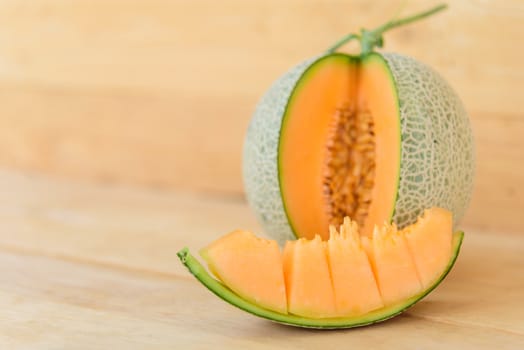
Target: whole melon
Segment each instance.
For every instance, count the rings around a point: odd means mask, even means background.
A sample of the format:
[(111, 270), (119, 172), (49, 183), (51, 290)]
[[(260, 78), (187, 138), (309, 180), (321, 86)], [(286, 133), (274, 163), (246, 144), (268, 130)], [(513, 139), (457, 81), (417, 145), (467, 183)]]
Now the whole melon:
[(297, 237), (312, 238), (316, 233), (326, 238), (328, 224), (339, 224), (344, 216), (350, 216), (364, 227), (363, 233), (369, 235), (374, 225), (392, 221), (401, 228), (414, 222), (425, 208), (442, 207), (452, 211), (456, 227), (467, 208), (472, 190), (474, 170), (474, 148), (469, 119), (459, 98), (447, 82), (434, 70), (412, 58), (398, 54), (373, 52), (363, 56), (353, 56), (341, 53), (330, 53), (307, 60), (288, 71), (273, 84), (258, 103), (246, 134), (243, 152), (243, 178), (247, 200), (267, 233), (280, 242)]

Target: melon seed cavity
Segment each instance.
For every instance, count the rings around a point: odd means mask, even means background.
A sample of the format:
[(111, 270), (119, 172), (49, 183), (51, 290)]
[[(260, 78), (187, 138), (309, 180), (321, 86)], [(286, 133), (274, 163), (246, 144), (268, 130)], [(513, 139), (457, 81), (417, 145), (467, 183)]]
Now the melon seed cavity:
[(332, 225), (342, 225), (344, 216), (348, 216), (354, 220), (362, 227), (366, 218), (371, 201), (371, 194), (374, 183), (375, 167), (375, 138), (373, 118), (368, 110), (356, 110), (354, 106), (348, 105), (337, 109), (333, 118), (326, 146), (327, 152), (324, 165), (323, 189), (328, 216)]

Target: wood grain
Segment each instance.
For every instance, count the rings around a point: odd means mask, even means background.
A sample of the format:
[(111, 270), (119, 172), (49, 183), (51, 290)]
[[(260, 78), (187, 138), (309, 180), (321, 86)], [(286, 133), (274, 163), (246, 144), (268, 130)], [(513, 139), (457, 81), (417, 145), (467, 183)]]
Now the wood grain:
[[(101, 0), (87, 1), (35, 0), (29, 4), (20, 0), (0, 2), (0, 165), (33, 170), (60, 176), (109, 182), (135, 183), (237, 196), (241, 193), (240, 165), (242, 138), (256, 101), (273, 80), (296, 63), (321, 51), (347, 32), (380, 24), (398, 12), (406, 14), (433, 6), (436, 2), (428, 0), (406, 3), (402, 0), (369, 2), (365, 0), (258, 0), (254, 1), (228, 0), (219, 1), (203, 0)], [(519, 0), (497, 1), (450, 1), (448, 11), (428, 20), (388, 33), (386, 39), (386, 49), (411, 55), (432, 66), (448, 79), (462, 97), (471, 116), (476, 136), (478, 168), (474, 199), (465, 222), (483, 229), (521, 232), (524, 224), (518, 215), (524, 208), (524, 152), (524, 115), (520, 107), (524, 78), (522, 67), (524, 51), (518, 43), (524, 35), (524, 4)]]
[(0, 190), (3, 194), (0, 210), (0, 309), (0, 349), (167, 349), (180, 348), (317, 349), (321, 347), (436, 349), (516, 349), (524, 347), (524, 310), (521, 306), (524, 289), (523, 260), (524, 236), (495, 233), (482, 233), (467, 229), (463, 249), (456, 266), (443, 284), (433, 293), (402, 316), (376, 326), (346, 331), (310, 331), (281, 326), (251, 316), (224, 303), (204, 288), (179, 264), (175, 252), (186, 244), (194, 251), (235, 226), (259, 230), (244, 203), (213, 196), (162, 192), (125, 187), (103, 186), (61, 181), (3, 171), (0, 175)]

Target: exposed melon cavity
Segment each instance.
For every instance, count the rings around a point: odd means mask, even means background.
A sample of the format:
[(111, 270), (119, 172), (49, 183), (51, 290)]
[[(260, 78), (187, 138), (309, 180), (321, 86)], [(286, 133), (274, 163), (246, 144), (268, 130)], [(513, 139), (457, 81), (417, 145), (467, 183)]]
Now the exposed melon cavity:
[(238, 230), (230, 233), (219, 239), (207, 247), (201, 250), (201, 254), (208, 264), (211, 271), (225, 284), (241, 297), (262, 307), (282, 313), (287, 313), (287, 305), (281, 253), (276, 241), (259, 238), (247, 231)]
[[(247, 200), (267, 234), (276, 240), (284, 250), (282, 256), (275, 243), (261, 243), (249, 235), (249, 255), (243, 248), (237, 233), (219, 240), (204, 252), (210, 268), (222, 282), (212, 278), (186, 248), (177, 253), (182, 262), (204, 286), (226, 301), (252, 314), (285, 324), (315, 328), (349, 328), (379, 322), (397, 315), (424, 297), (440, 283), (451, 269), (458, 255), (463, 237), (463, 232), (452, 233), (467, 208), (473, 188), (474, 161), (473, 138), (467, 115), (459, 97), (441, 76), (431, 68), (408, 56), (373, 51), (383, 45), (383, 34), (390, 29), (430, 16), (446, 8), (441, 5), (408, 17), (395, 18), (375, 28), (347, 35), (322, 54), (298, 64), (276, 80), (259, 101), (247, 130), (243, 151), (243, 181)], [(350, 41), (359, 41), (361, 53), (355, 56), (336, 51)]]
[[(393, 225), (386, 224), (376, 229), (371, 237), (360, 236), (357, 223), (346, 218), (338, 230), (333, 225), (329, 228), (330, 238), (325, 242), (318, 236), (311, 240), (303, 239), (287, 242), (282, 255), (276, 241), (261, 239), (246, 231), (235, 231), (221, 238), (202, 251), (210, 269), (222, 283), (214, 280), (186, 249), (178, 253), (182, 261), (203, 284), (217, 295), (233, 305), (259, 316), (283, 323), (306, 327), (331, 328), (344, 328), (358, 326), (380, 321), (394, 316), (413, 304), (435, 288), (450, 270), (457, 256), (463, 236), (461, 232), (452, 235), (451, 213), (443, 209), (433, 208), (425, 212), (418, 222), (400, 231)], [(434, 255), (437, 259), (427, 259)]]
[(372, 56), (362, 61), (343, 55), (333, 55), (317, 62), (306, 71), (291, 95), (283, 120), (279, 146), (279, 172), (282, 197), (288, 218), (295, 233), (300, 237), (312, 238), (317, 232), (326, 240), (328, 236), (327, 227), (331, 224), (339, 226), (346, 215), (353, 218), (362, 228), (365, 235), (369, 235), (376, 220), (388, 220), (393, 212), (399, 173), (400, 141), (399, 111), (396, 101), (396, 90), (384, 60)]
[(353, 104), (336, 110), (332, 123), (332, 129), (329, 134), (326, 146), (325, 167), (323, 175), (325, 203), (328, 218), (332, 225), (341, 225), (344, 217), (349, 216), (362, 225), (367, 217), (372, 195), (375, 176), (375, 149), (374, 122), (371, 113), (367, 110), (358, 110)]
[(452, 211), (455, 226), (463, 215), (471, 196), (474, 165), (473, 140), (468, 118), (460, 100), (453, 90), (435, 71), (411, 58), (397, 54), (371, 53), (360, 58), (336, 52), (302, 62), (278, 79), (260, 101), (250, 124), (245, 140), (243, 161), (243, 175), (247, 199), (267, 233), (282, 245), (285, 241), (298, 237), (313, 238), (316, 233), (327, 240), (329, 224), (340, 225), (346, 215), (357, 221), (364, 236), (371, 236), (375, 224), (393, 222), (401, 229), (414, 222), (425, 208), (442, 207)]

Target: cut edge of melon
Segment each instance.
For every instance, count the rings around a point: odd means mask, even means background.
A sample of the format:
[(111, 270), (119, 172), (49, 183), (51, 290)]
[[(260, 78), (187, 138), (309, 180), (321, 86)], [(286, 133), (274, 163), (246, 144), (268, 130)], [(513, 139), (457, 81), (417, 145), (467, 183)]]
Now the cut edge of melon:
[[(326, 139), (333, 113), (339, 104), (349, 101), (360, 108), (368, 108), (375, 122), (376, 144), (376, 164), (375, 178), (367, 220), (361, 224), (361, 233), (370, 237), (375, 223), (390, 222), (394, 215), (400, 180), (401, 144), (400, 111), (397, 87), (388, 63), (380, 54), (372, 53), (363, 59), (341, 53), (335, 53), (320, 58), (314, 62), (304, 72), (297, 82), (285, 108), (279, 137), (277, 166), (280, 191), (284, 209), (291, 230), (296, 237), (312, 239), (317, 233), (325, 240), (329, 237), (326, 228), (331, 224), (324, 207), (322, 179), (322, 162)], [(323, 91), (328, 88), (335, 91), (327, 101), (315, 102), (316, 91)], [(297, 147), (304, 147), (303, 139), (308, 139), (309, 151), (307, 161)], [(346, 80), (342, 78), (345, 71), (348, 76)], [(314, 115), (314, 120), (308, 118)]]
[[(402, 143), (401, 116), (397, 85), (388, 63), (383, 56), (378, 53), (371, 53), (363, 58), (361, 64), (362, 68), (359, 78), (359, 89), (364, 91), (359, 94), (368, 99), (367, 103), (375, 122), (375, 134), (385, 138), (388, 137), (395, 141), (397, 145), (383, 144), (377, 136), (375, 145), (376, 159), (380, 159), (376, 163), (374, 186), (367, 218), (362, 228), (362, 235), (371, 236), (375, 224), (380, 224), (385, 221), (391, 223), (395, 212), (396, 202), (398, 198), (400, 181), (400, 172), (402, 157), (401, 151)], [(381, 80), (388, 88), (382, 88), (375, 86), (365, 86), (368, 80)], [(374, 97), (377, 93), (387, 100), (384, 104), (377, 103)], [(377, 175), (383, 177), (383, 179), (377, 179)], [(387, 201), (381, 201), (384, 197)]]
[(315, 319), (301, 317), (289, 314), (282, 314), (266, 309), (247, 301), (236, 294), (223, 284), (211, 276), (198, 260), (191, 255), (188, 248), (181, 249), (177, 254), (182, 264), (186, 266), (190, 272), (201, 283), (209, 290), (220, 298), (234, 306), (254, 315), (279, 323), (306, 328), (330, 329), (359, 327), (387, 320), (401, 313), (414, 304), (423, 298), (439, 285), (451, 270), (459, 254), (464, 235), (463, 231), (458, 231), (453, 234), (453, 241), (451, 257), (444, 271), (438, 279), (429, 287), (418, 294), (401, 302), (372, 311), (366, 314), (352, 317), (332, 318)]
[[(356, 72), (358, 64), (357, 58), (341, 53), (335, 53), (321, 57), (310, 65), (301, 75), (292, 91), (284, 111), (279, 137), (277, 166), (280, 191), (284, 209), (290, 227), (295, 237), (311, 239), (318, 233), (324, 240), (327, 236), (326, 228), (331, 224), (324, 212), (324, 206), (322, 189), (322, 172), (326, 140), (335, 107), (349, 98), (356, 90)], [(308, 140), (309, 152), (306, 156), (301, 152), (296, 152), (294, 145), (301, 145), (304, 139)], [(324, 93), (323, 98), (319, 103), (318, 94), (319, 89)], [(300, 122), (309, 117), (308, 127), (304, 128), (305, 123)], [(328, 96), (325, 92), (329, 90), (334, 93)], [(310, 87), (315, 84), (314, 88)]]

